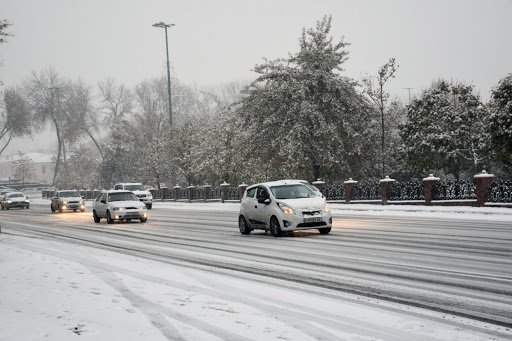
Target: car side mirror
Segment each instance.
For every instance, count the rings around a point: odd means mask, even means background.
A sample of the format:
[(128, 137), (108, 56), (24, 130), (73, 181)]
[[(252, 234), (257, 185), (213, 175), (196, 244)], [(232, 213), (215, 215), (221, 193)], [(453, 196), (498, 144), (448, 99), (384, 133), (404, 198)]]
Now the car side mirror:
[(268, 198), (259, 198), (258, 201), (258, 203), (267, 205), (271, 203), (271, 200)]
[(101, 203), (106, 204), (106, 200), (104, 199), (100, 201)]

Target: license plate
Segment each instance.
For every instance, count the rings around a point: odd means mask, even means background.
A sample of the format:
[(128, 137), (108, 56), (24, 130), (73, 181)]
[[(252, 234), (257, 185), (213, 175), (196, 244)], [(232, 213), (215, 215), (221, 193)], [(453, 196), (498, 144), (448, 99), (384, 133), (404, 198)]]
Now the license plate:
[(320, 221), (322, 221), (322, 217), (304, 217), (304, 223), (322, 222)]

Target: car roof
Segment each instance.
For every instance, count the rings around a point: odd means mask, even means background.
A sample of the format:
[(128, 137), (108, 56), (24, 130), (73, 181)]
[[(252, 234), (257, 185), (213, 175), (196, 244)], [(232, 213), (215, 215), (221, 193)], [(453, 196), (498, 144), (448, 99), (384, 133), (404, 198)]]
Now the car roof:
[(110, 189), (112, 190), (101, 191), (104, 193), (110, 194), (113, 193), (129, 193), (133, 194), (133, 192), (128, 190), (116, 190)]
[(118, 183), (115, 185), (142, 185), (142, 183), (138, 182), (126, 182), (122, 183)]
[(23, 192), (16, 191), (12, 192), (6, 193), (6, 195), (17, 194), (25, 195)]
[(70, 189), (66, 190), (59, 190), (57, 191), (58, 193), (63, 192), (80, 192), (77, 190), (73, 189)]
[(250, 189), (257, 186), (263, 186), (261, 185), (268, 187), (279, 186), (297, 184), (303, 184), (308, 183), (303, 180), (285, 179), (286, 180), (271, 181), (269, 182), (259, 183), (249, 186), (248, 189)]

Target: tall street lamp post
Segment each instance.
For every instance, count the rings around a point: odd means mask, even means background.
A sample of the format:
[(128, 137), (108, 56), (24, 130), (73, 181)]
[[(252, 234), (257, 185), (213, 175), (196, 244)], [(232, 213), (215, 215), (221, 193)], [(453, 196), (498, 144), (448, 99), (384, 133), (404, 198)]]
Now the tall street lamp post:
[(161, 21), (152, 25), (153, 27), (164, 28), (165, 30), (166, 49), (167, 63), (167, 70), (168, 92), (168, 103), (169, 119), (170, 129), (172, 126), (172, 111), (171, 90), (170, 68), (169, 59), (168, 38), (168, 36), (167, 31), (168, 27), (175, 26), (175, 24), (167, 24)]

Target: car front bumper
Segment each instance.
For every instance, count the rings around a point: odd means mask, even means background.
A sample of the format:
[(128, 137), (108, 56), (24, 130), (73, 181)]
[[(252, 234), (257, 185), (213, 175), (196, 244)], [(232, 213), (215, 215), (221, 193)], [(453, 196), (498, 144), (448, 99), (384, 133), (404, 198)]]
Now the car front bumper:
[(143, 210), (120, 210), (116, 211), (113, 211), (112, 218), (112, 219), (116, 220), (137, 219), (147, 219), (148, 216), (147, 211)]
[(280, 226), (281, 230), (284, 231), (305, 230), (307, 229), (332, 228), (332, 216), (329, 214), (322, 213), (324, 214), (312, 216), (298, 215), (286, 215), (281, 217)]
[(66, 202), (68, 203), (59, 202), (58, 204), (58, 208), (60, 211), (69, 210), (79, 210), (84, 211), (85, 209), (85, 203), (75, 202)]

